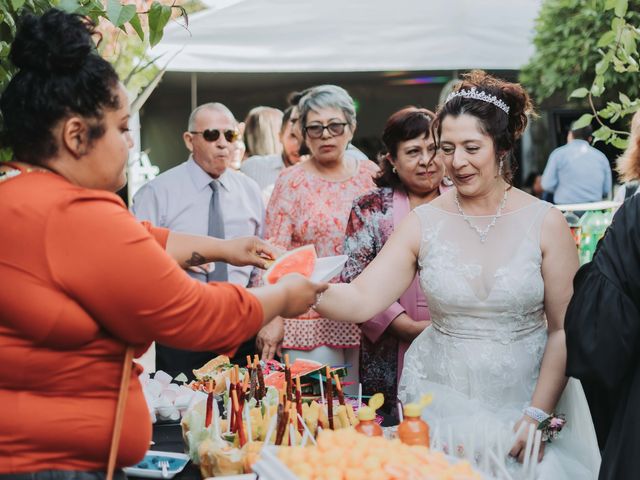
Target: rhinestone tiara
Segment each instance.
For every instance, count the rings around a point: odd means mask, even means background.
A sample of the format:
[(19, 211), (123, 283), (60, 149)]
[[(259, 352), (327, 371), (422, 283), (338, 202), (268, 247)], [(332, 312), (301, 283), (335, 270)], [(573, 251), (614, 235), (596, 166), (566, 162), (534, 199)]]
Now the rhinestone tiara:
[(494, 95), (489, 94), (484, 91), (478, 91), (475, 86), (468, 90), (461, 90), (454, 92), (452, 92), (447, 96), (445, 104), (455, 97), (460, 97), (469, 98), (482, 101), (493, 104), (508, 114), (510, 109), (510, 107), (502, 100), (498, 98)]

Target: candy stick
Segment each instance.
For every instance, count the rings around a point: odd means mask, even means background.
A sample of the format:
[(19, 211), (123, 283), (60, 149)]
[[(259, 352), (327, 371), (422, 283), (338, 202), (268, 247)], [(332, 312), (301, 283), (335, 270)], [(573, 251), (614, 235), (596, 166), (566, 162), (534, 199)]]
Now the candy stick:
[(326, 386), (327, 406), (327, 415), (330, 429), (334, 430), (333, 405), (333, 383), (331, 378), (330, 369), (328, 365), (325, 370), (326, 376), (326, 382), (327, 382)]
[[(288, 423), (289, 417), (289, 406), (287, 401), (285, 405), (282, 409), (282, 413), (279, 420), (276, 435), (276, 445), (281, 445), (284, 436), (284, 432)], [(280, 411), (280, 406), (279, 409)]]
[(235, 413), (237, 424), (237, 430), (239, 441), (240, 447), (243, 447), (246, 443), (246, 439), (243, 426), (242, 419), (242, 411), (240, 410), (237, 392), (234, 390), (232, 393), (232, 406)]
[[(314, 438), (313, 435), (304, 421), (302, 415), (298, 414), (298, 419), (300, 423), (303, 427), (305, 433), (308, 437), (313, 443), (314, 445), (318, 445)], [(320, 427), (318, 427), (320, 432)]]
[(402, 423), (404, 419), (403, 416), (403, 407), (401, 402), (399, 401), (397, 402), (398, 414), (399, 422)]
[(214, 400), (213, 389), (213, 381), (209, 380), (207, 388), (208, 394), (206, 404), (205, 424), (205, 428), (208, 428), (210, 426), (212, 419), (213, 404)]
[(254, 356), (254, 362), (256, 366), (258, 383), (258, 394), (257, 396), (258, 400), (262, 400), (266, 396), (266, 391), (263, 372), (257, 355)]
[(340, 380), (337, 374), (334, 374), (333, 377), (336, 383), (336, 388), (340, 405), (345, 406), (345, 399)]
[(528, 471), (531, 459), (531, 451), (533, 447), (533, 441), (535, 433), (535, 425), (529, 424), (527, 439), (525, 446), (525, 450), (523, 466), (523, 470), (526, 474)]
[(360, 382), (358, 385), (358, 397), (357, 406), (357, 410), (358, 412), (360, 408), (362, 403), (362, 385)]
[[(296, 411), (299, 416), (303, 415), (302, 414), (302, 398), (301, 391), (300, 376), (296, 377), (296, 393), (295, 397)], [(298, 430), (301, 434), (303, 433), (303, 429), (302, 424), (298, 422)]]
[(289, 354), (285, 354), (285, 386), (286, 390), (287, 400), (291, 401), (293, 400), (292, 389), (292, 380), (291, 371), (290, 367)]

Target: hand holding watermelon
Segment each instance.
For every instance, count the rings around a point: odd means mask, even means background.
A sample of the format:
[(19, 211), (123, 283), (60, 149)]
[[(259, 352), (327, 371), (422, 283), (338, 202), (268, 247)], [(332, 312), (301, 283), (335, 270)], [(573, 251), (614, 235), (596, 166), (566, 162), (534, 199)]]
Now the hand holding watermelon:
[(277, 286), (285, 287), (286, 294), (284, 311), (279, 314), (286, 318), (294, 318), (308, 311), (311, 307), (315, 305), (320, 295), (329, 287), (329, 283), (314, 283), (298, 273), (295, 273), (286, 275), (279, 280)]

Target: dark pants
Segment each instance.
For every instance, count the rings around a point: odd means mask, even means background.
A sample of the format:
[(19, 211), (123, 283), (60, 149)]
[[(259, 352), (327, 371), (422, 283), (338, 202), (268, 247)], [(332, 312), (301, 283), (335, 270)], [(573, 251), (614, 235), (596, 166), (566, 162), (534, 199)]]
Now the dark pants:
[[(43, 471), (17, 474), (0, 474), (0, 480), (102, 480), (106, 479), (106, 473), (104, 472), (77, 471), (67, 470), (47, 470)], [(127, 480), (127, 478), (123, 471), (116, 471), (114, 474), (114, 480)]]
[[(193, 370), (199, 368), (209, 361), (216, 357), (219, 354), (212, 352), (196, 352), (183, 350), (156, 344), (156, 370), (162, 370), (174, 377), (183, 372), (190, 380), (194, 378), (193, 374)], [(254, 337), (240, 346), (231, 360), (231, 362), (242, 366), (246, 365), (246, 356), (250, 354), (251, 358), (256, 353)]]

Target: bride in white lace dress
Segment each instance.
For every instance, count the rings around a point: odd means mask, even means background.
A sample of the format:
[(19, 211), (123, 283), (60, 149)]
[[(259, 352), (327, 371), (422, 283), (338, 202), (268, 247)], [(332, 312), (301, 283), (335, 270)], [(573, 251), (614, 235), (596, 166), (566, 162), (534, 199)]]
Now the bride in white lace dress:
[[(444, 445), (453, 442), (454, 451), (471, 450), (477, 458), (488, 441), (522, 463), (527, 429), (510, 445), (512, 434), (522, 424), (535, 426), (551, 412), (565, 413), (568, 422), (559, 439), (541, 449), (537, 479), (596, 479), (601, 460), (588, 407), (580, 383), (565, 377), (566, 350), (563, 324), (566, 308), (572, 294), (572, 280), (578, 266), (577, 253), (566, 222), (559, 211), (510, 185), (509, 157), (527, 122), (526, 115), (531, 106), (528, 96), (520, 86), (495, 79), (480, 71), (468, 75), (453, 96), (440, 108), (434, 126), (447, 171), (456, 188), (427, 205), (417, 208), (391, 237), (379, 255), (352, 284), (332, 284), (315, 308), (324, 316), (340, 321), (363, 322), (388, 306), (404, 292), (418, 267), (433, 322), (413, 343), (407, 353), (398, 396), (404, 402), (415, 401), (424, 393), (433, 393), (433, 402), (423, 414)], [(512, 461), (514, 477), (518, 477), (519, 467)]]

